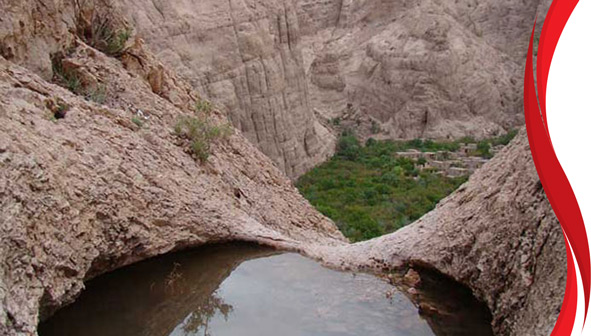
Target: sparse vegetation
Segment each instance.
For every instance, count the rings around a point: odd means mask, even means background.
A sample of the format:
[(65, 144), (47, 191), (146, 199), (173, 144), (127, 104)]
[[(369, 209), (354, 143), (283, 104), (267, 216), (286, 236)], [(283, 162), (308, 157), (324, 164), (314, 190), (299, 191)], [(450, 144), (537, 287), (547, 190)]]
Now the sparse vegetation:
[(107, 30), (102, 38), (105, 42), (106, 46), (105, 52), (110, 55), (117, 56), (121, 54), (124, 50), (130, 37), (131, 37), (133, 32), (131, 28), (125, 27), (113, 32)]
[(209, 101), (202, 99), (197, 102), (196, 101), (195, 108), (196, 112), (201, 113), (209, 114), (213, 109), (213, 105)]
[(48, 119), (55, 122), (59, 119), (65, 118), (66, 114), (70, 110), (70, 106), (64, 101), (58, 97), (59, 98), (48, 99), (44, 102), (46, 106), (51, 112), (48, 117)]
[(142, 128), (144, 124), (144, 122), (140, 117), (136, 116), (135, 116), (133, 117), (132, 118), (132, 122), (140, 128)]
[(84, 96), (86, 100), (92, 101), (99, 104), (104, 104), (107, 97), (107, 88), (103, 85), (99, 84), (93, 87), (85, 85), (80, 72), (74, 69), (65, 69), (63, 61), (65, 57), (63, 54), (59, 53), (52, 56), (52, 67), (54, 76), (53, 81), (77, 95)]
[(479, 156), (487, 159), (492, 157), (492, 153), (490, 152), (491, 146), (490, 142), (488, 141), (481, 141), (477, 143), (477, 148), (476, 152), (477, 156)]
[(374, 120), (372, 120), (371, 124), (371, 128), (370, 130), (372, 134), (377, 134), (381, 132), (381, 128), (379, 124), (379, 123)]
[(83, 94), (82, 85), (82, 81), (79, 75), (74, 71), (69, 69), (65, 69), (63, 65), (63, 61), (65, 57), (62, 53), (58, 53), (52, 56), (52, 60), (53, 80), (58, 84), (66, 88), (72, 92), (79, 95)]
[(58, 102), (56, 110), (54, 114), (54, 115), (56, 119), (60, 119), (65, 117), (65, 115), (70, 108), (65, 102), (61, 101), (59, 102)]
[(175, 125), (174, 132), (178, 137), (189, 140), (191, 153), (201, 162), (206, 162), (210, 154), (211, 143), (219, 139), (224, 139), (231, 135), (232, 129), (229, 124), (217, 125), (211, 123), (203, 113), (198, 113), (194, 116), (185, 116), (180, 118)]
[(336, 117), (331, 119), (331, 124), (335, 126), (340, 126), (341, 122), (341, 118), (340, 117)]
[(121, 56), (125, 50), (128, 40), (131, 38), (133, 30), (129, 27), (125, 26), (122, 22), (116, 22), (111, 12), (114, 7), (112, 1), (108, 0), (103, 0), (100, 10), (97, 7), (85, 0), (76, 0), (77, 16), (76, 15), (77, 27), (77, 35), (89, 45), (103, 52), (108, 55), (115, 57)]
[(505, 146), (509, 144), (515, 137), (518, 133), (518, 129), (513, 129), (504, 134), (491, 139), (490, 140), (491, 145), (495, 146), (499, 145), (503, 145)]
[(86, 92), (85, 97), (89, 100), (101, 105), (104, 104), (107, 98), (107, 90), (105, 86), (103, 85), (98, 85), (96, 88), (92, 89), (85, 90)]

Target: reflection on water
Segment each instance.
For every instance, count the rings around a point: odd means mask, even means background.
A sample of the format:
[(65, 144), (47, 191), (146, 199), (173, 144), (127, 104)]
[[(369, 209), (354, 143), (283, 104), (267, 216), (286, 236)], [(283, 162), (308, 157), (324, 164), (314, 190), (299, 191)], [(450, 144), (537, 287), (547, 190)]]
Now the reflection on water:
[[(63, 309), (40, 326), (40, 336), (95, 336), (128, 336), (186, 336), (245, 336), (378, 335), (418, 336), (425, 335), (486, 335), (490, 329), (485, 321), (471, 321), (468, 329), (440, 327), (441, 321), (433, 328), (432, 316), (427, 320), (420, 316), (416, 307), (407, 297), (387, 283), (373, 276), (338, 272), (324, 268), (312, 261), (295, 254), (278, 254), (271, 250), (253, 246), (233, 244), (207, 247), (194, 251), (170, 255), (140, 263), (98, 278), (88, 283), (87, 289), (75, 303)], [(453, 323), (457, 325), (463, 319), (455, 315)]]
[(234, 309), (231, 305), (224, 303), (223, 299), (218, 297), (217, 293), (213, 293), (205, 302), (189, 315), (188, 319), (182, 323), (182, 331), (184, 335), (199, 335), (210, 336), (209, 327), (210, 321), (217, 313), (224, 318), (224, 321), (228, 321), (229, 314)]

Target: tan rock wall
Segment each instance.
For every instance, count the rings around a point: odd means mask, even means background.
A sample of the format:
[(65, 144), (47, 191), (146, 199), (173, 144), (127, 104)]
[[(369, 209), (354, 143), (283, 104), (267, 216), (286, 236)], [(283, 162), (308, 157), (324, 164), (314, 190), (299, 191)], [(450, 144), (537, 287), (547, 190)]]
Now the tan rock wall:
[[(12, 21), (3, 21), (2, 50), (11, 60), (0, 56), (0, 282), (0, 335), (34, 335), (39, 318), (74, 299), (88, 278), (124, 265), (170, 251), (210, 243), (236, 240), (253, 242), (300, 251), (306, 243), (343, 244), (345, 240), (333, 223), (314, 210), (270, 159), (258, 150), (237, 130), (228, 138), (214, 141), (208, 163), (201, 164), (188, 153), (188, 148), (173, 132), (175, 123), (181, 115), (194, 115), (193, 107), (198, 98), (192, 87), (167, 68), (142, 46), (142, 40), (131, 41), (121, 58), (110, 57), (86, 45), (74, 37), (75, 23), (67, 21), (72, 9), (57, 1), (54, 7), (34, 1), (14, 2), (0, 5), (3, 15), (10, 12), (18, 27), (20, 17), (26, 28), (21, 31), (8, 27)], [(73, 68), (89, 83), (105, 85), (105, 100), (99, 104), (48, 81), (52, 77), (50, 55), (55, 51), (67, 51), (63, 64)], [(228, 118), (222, 112), (213, 111), (208, 118), (222, 127)], [(47, 20), (29, 16), (32, 7), (46, 15)], [(65, 118), (54, 120), (55, 107), (66, 110)], [(142, 116), (142, 128), (133, 122), (133, 117)], [(45, 24), (43, 29), (27, 30), (40, 24)]]
[[(383, 130), (378, 136), (384, 138), (444, 138), (471, 135), (479, 137), (489, 136), (523, 124), (522, 101), (522, 72), (530, 33), (538, 7), (543, 8), (550, 1), (415, 1), (411, 0), (345, 1), (301, 1), (297, 2), (301, 22), (308, 22), (303, 39), (304, 61), (309, 80), (312, 106), (328, 118), (339, 117), (354, 111), (360, 133), (365, 137), (371, 135), (371, 122), (377, 122)], [(332, 12), (339, 8), (338, 15), (330, 16), (325, 13)]]
[(293, 2), (275, 0), (223, 1), (213, 0), (193, 2), (176, 0), (170, 1), (127, 0), (122, 2), (122, 8), (132, 20), (138, 33), (165, 63), (176, 70), (201, 93), (227, 111), (233, 124), (253, 143), (267, 155), (290, 177), (299, 176), (314, 165), (324, 160), (333, 152), (334, 139), (315, 118), (309, 103), (309, 94), (303, 66), (300, 42), (300, 25)]

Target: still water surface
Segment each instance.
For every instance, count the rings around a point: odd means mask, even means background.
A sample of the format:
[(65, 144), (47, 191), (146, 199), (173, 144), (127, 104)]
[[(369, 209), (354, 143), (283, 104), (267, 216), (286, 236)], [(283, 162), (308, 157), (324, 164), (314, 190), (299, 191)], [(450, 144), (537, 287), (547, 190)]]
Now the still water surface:
[[(271, 250), (248, 245), (221, 245), (207, 247), (193, 251), (174, 254), (140, 263), (100, 277), (87, 283), (87, 288), (75, 303), (59, 311), (50, 319), (40, 325), (39, 335), (44, 336), (164, 336), (168, 335), (181, 336), (189, 335), (214, 336), (271, 336), (394, 335), (398, 336), (449, 335), (490, 335), (489, 322), (468, 305), (467, 314), (457, 313), (463, 308), (452, 308), (454, 316), (437, 316), (423, 319), (414, 303), (394, 287), (382, 280), (369, 275), (338, 272), (324, 268), (312, 261), (296, 254), (279, 254)], [(451, 327), (444, 321), (452, 321)]]

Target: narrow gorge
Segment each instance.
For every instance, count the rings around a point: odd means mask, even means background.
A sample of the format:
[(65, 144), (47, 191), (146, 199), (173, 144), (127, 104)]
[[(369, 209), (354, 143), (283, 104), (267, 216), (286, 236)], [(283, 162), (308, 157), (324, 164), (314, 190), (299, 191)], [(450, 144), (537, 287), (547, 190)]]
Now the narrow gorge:
[[(523, 125), (522, 72), (529, 31), (536, 15), (540, 21), (551, 1), (337, 0), (206, 0), (197, 2), (181, 0), (0, 0), (0, 335), (36, 335), (40, 326), (84, 294), (86, 285), (106, 274), (163, 255), (232, 243), (248, 244), (216, 267), (201, 289), (207, 299), (234, 270), (248, 271), (249, 260), (286, 252), (298, 253), (334, 270), (367, 273), (367, 289), (384, 287), (406, 283), (395, 294), (413, 317), (414, 311), (445, 311), (419, 299), (424, 296), (414, 274), (427, 283), (431, 272), (465, 288), (488, 309), (490, 320), (483, 319), (495, 335), (549, 335), (560, 312), (566, 279), (566, 253), (562, 231), (537, 176), (524, 128), (513, 140), (426, 215), (396, 231), (374, 239), (351, 244), (333, 221), (316, 210), (294, 186), (294, 181), (333, 156), (342, 132), (352, 130), (360, 140), (380, 141), (422, 139), (453, 141), (468, 136), (478, 139), (500, 136)], [(362, 288), (343, 273), (332, 273), (305, 258), (293, 263), (354, 289)], [(420, 320), (407, 330), (438, 330), (438, 320)], [(185, 272), (200, 275), (202, 264), (183, 264)], [(173, 324), (163, 316), (154, 330)], [(389, 306), (378, 310), (388, 321)], [(169, 280), (155, 268), (154, 278)], [(302, 258), (288, 253), (278, 258)], [(172, 308), (181, 296), (171, 296)], [(331, 288), (318, 287), (319, 294)]]

